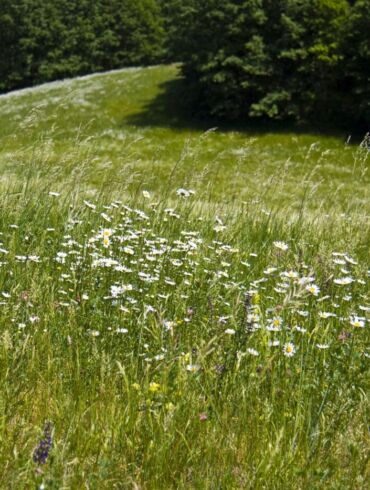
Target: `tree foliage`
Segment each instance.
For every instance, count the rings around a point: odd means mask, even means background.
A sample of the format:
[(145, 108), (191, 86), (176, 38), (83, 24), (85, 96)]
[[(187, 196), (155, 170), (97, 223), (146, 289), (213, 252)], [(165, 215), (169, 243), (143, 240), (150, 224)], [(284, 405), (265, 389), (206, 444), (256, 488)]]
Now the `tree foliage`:
[(366, 123), (370, 130), (370, 0), (358, 0), (354, 5), (349, 20), (346, 24), (343, 38), (344, 42), (343, 50), (344, 64), (343, 70), (347, 93), (351, 95), (346, 100), (346, 104), (345, 109), (349, 118), (360, 123)]
[(259, 117), (272, 119), (313, 120), (327, 121), (351, 116), (352, 121), (369, 120), (370, 18), (370, 0), (359, 0), (355, 2), (339, 0), (205, 0), (193, 3), (192, 15), (187, 18), (187, 41), (183, 43), (184, 73), (189, 82), (198, 93), (199, 105), (210, 114), (232, 119)]
[(156, 0), (70, 0), (1, 0), (0, 5), (0, 87), (2, 91), (68, 76), (138, 64), (152, 63), (162, 59), (163, 53), (164, 33), (159, 5)]

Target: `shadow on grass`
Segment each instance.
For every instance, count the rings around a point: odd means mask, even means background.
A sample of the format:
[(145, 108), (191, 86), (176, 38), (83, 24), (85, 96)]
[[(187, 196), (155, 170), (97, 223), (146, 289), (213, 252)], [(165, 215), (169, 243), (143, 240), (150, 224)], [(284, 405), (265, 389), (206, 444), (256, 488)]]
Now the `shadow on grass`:
[(159, 94), (147, 104), (141, 112), (128, 116), (124, 122), (135, 126), (144, 127), (150, 126), (176, 129), (183, 130), (198, 130), (203, 131), (215, 126), (215, 121), (211, 119), (205, 119), (196, 114), (193, 108), (196, 107), (196, 102), (191, 96), (183, 78), (178, 77), (159, 84)]
[(250, 136), (256, 136), (269, 133), (317, 135), (337, 137), (347, 141), (349, 135), (352, 135), (351, 143), (360, 142), (365, 134), (361, 130), (342, 127), (337, 128), (327, 125), (299, 124), (291, 122), (270, 121), (253, 119), (241, 122), (226, 122), (216, 118), (204, 117), (196, 110), (199, 105), (190, 92), (183, 77), (178, 77), (158, 85), (160, 90), (157, 96), (147, 104), (141, 112), (130, 115), (124, 120), (124, 124), (128, 124), (138, 127), (145, 127), (149, 126), (181, 130), (191, 130), (203, 132), (213, 128), (225, 132), (234, 131), (246, 133)]

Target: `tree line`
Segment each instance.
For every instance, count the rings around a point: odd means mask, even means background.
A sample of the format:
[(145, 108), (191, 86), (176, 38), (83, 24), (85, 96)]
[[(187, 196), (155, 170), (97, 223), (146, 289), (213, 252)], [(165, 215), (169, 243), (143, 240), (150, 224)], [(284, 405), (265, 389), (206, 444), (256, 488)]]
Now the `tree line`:
[(163, 21), (159, 4), (156, 0), (0, 0), (0, 91), (5, 91), (56, 79), (133, 65), (150, 64), (162, 59), (164, 54), (164, 36)]
[(370, 0), (207, 0), (195, 1), (181, 8), (185, 34), (181, 42), (184, 63), (183, 71), (194, 92), (198, 94), (198, 105), (208, 113), (227, 119), (263, 118), (302, 121), (339, 121), (350, 124), (370, 125)]
[(182, 61), (182, 70), (198, 110), (203, 113), (231, 120), (254, 118), (306, 121), (343, 121), (362, 125), (370, 122), (370, 0), (86, 0), (0, 0), (0, 92), (60, 78), (127, 66), (174, 61)]

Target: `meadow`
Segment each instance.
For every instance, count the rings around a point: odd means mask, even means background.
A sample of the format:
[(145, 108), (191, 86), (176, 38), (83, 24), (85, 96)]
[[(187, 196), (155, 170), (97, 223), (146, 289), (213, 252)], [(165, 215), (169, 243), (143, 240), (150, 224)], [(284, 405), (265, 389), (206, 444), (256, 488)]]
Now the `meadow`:
[(110, 190), (126, 188), (131, 195), (143, 189), (158, 190), (162, 193), (164, 188), (193, 187), (201, 191), (204, 200), (226, 204), (259, 200), (271, 207), (281, 208), (287, 205), (295, 212), (303, 207), (314, 209), (356, 211), (368, 203), (370, 179), (366, 170), (367, 152), (358, 147), (362, 138), (350, 133), (335, 133), (312, 128), (274, 127), (253, 124), (248, 128), (220, 125), (217, 121), (201, 120), (194, 117), (188, 105), (189, 97), (180, 77), (177, 64), (146, 68), (134, 68), (43, 85), (35, 89), (29, 89), (0, 96), (0, 167), (2, 171), (2, 181), (24, 179), (25, 175), (49, 179), (52, 172), (56, 172), (61, 184), (68, 178), (74, 179), (80, 187), (93, 193), (109, 184)]
[(0, 96), (0, 166), (1, 170), (0, 287), (0, 488), (95, 489), (367, 489), (369, 480), (369, 240), (369, 142), (347, 134), (321, 134), (310, 129), (225, 127), (197, 119), (189, 112), (177, 65), (119, 71), (55, 83)]

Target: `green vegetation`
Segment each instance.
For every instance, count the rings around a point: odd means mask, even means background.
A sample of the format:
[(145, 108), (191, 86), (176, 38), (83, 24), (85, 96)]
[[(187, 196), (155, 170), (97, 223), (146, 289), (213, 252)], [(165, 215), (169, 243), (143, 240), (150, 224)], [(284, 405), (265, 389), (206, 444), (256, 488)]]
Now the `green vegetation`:
[(0, 271), (0, 488), (181, 489), (365, 489), (369, 478), (369, 271), (369, 215), (368, 144), (346, 143), (347, 135), (322, 136), (285, 130), (227, 127), (206, 131), (216, 123), (196, 120), (186, 106), (186, 92), (177, 65), (126, 70), (50, 84), (0, 97), (0, 166), (1, 170)]
[[(204, 121), (193, 118), (186, 105), (186, 89), (175, 65), (164, 67), (155, 67), (122, 71), (42, 86), (34, 90), (10, 94), (0, 98), (0, 162), (3, 182), (22, 180), (30, 173), (49, 180), (55, 171), (67, 178), (75, 178), (80, 188), (94, 192), (108, 183), (113, 190), (124, 185), (132, 195), (144, 189), (161, 191), (165, 185), (171, 188), (184, 186), (200, 190), (207, 200), (239, 203), (261, 201), (269, 210), (288, 205), (292, 212), (322, 209), (322, 213), (361, 212), (369, 199), (369, 178), (366, 172), (368, 151), (352, 138), (353, 144), (346, 144), (349, 134), (320, 136), (317, 131), (312, 133), (285, 128), (263, 126), (246, 128), (220, 126), (217, 121)], [(206, 131), (217, 126), (217, 131)]]
[(156, 0), (61, 0), (3, 0), (0, 5), (0, 92), (65, 77), (128, 66), (152, 63), (160, 59), (164, 52), (164, 35), (162, 18)]
[[(0, 371), (1, 375), (0, 488), (103, 488), (241, 488), (245, 489), (366, 488), (368, 456), (368, 321), (369, 301), (366, 285), (369, 235), (362, 220), (345, 218), (318, 223), (301, 218), (288, 223), (273, 216), (266, 216), (258, 206), (241, 208), (205, 207), (203, 203), (182, 197), (154, 206), (162, 197), (159, 193), (120, 202), (103, 195), (83, 205), (73, 185), (65, 187), (59, 198), (48, 189), (28, 182), (18, 194), (1, 194), (2, 232)], [(35, 452), (46, 421), (52, 424), (52, 447), (45, 457)]]
[(186, 77), (188, 100), (194, 112), (227, 120), (257, 119), (323, 123), (346, 129), (356, 126), (362, 131), (368, 130), (370, 122), (370, 27), (370, 0), (91, 0), (3, 0), (0, 7), (0, 92), (62, 78), (123, 67), (168, 62), (183, 62), (183, 73)]
[(182, 27), (184, 50), (184, 72), (192, 89), (206, 112), (229, 119), (263, 118), (288, 120), (333, 122), (338, 126), (350, 127), (355, 123), (369, 128), (370, 30), (369, 26), (370, 4), (369, 0), (350, 2), (346, 0), (316, 0), (312, 1), (292, 0), (206, 0), (201, 2), (185, 2), (182, 19)]

